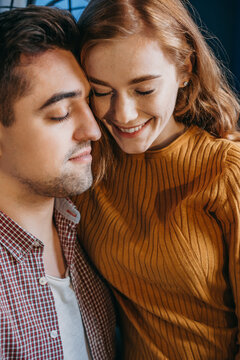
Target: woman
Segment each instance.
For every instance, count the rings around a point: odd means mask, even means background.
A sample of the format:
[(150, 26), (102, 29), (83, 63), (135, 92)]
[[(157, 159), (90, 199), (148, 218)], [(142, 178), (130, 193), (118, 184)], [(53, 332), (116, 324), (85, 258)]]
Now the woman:
[(240, 339), (238, 328), (240, 307), (240, 149), (234, 141), (240, 139), (235, 127), (239, 114), (239, 105), (223, 76), (212, 53), (180, 0), (91, 0), (79, 22), (81, 34), (81, 60), (92, 87), (92, 109), (107, 131), (106, 135), (112, 152), (112, 162), (106, 177), (93, 190), (76, 199), (76, 203), (82, 214), (79, 230), (80, 239), (93, 262), (112, 287), (119, 309), (124, 345), (124, 359), (134, 360), (169, 359), (227, 359), (240, 358), (238, 347)]

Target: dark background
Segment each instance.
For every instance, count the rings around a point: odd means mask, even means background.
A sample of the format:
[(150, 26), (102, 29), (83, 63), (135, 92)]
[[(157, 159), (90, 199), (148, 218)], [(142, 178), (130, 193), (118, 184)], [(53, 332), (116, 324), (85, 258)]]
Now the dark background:
[[(240, 91), (240, 0), (190, 0), (191, 3), (197, 11), (201, 18), (203, 25), (208, 28), (211, 35), (216, 38), (208, 41), (210, 45), (214, 50), (217, 57), (223, 62), (225, 66), (231, 70), (234, 75), (233, 82), (239, 93)], [(199, 26), (199, 21), (197, 21)]]

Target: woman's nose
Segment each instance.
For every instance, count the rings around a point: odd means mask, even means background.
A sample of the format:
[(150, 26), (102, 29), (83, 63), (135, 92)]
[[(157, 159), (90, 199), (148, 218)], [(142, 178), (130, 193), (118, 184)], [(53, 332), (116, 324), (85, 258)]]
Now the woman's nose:
[(127, 125), (127, 124), (132, 122), (138, 118), (138, 113), (135, 99), (127, 95), (123, 95), (125, 96), (117, 96), (114, 100), (113, 107), (114, 105), (114, 121), (119, 124), (122, 124)]

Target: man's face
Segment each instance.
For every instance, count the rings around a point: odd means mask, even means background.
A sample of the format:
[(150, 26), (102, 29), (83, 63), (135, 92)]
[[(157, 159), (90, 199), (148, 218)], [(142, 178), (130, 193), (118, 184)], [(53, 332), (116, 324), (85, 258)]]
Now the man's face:
[(71, 52), (59, 49), (53, 49), (33, 58), (22, 57), (22, 63), (19, 69), (30, 83), (30, 88), (27, 94), (16, 101), (13, 107), (15, 120), (12, 126), (6, 127), (0, 126), (0, 175), (5, 183), (16, 191), (16, 187), (22, 191), (26, 191), (46, 197), (60, 197), (80, 193), (90, 187), (92, 183), (91, 162), (91, 142), (100, 139), (100, 131), (88, 105), (89, 85), (83, 73)]

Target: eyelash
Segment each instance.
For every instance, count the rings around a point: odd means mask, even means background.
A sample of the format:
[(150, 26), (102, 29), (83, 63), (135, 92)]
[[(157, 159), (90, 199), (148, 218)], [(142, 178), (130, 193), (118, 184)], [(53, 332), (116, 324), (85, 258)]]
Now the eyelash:
[[(154, 92), (154, 89), (150, 89), (152, 90), (144, 91), (137, 91), (136, 89), (136, 93), (141, 96), (149, 95), (150, 94)], [(97, 97), (101, 97), (106, 96), (111, 94), (111, 92), (103, 93), (98, 93), (95, 91), (93, 91), (93, 94)]]
[(111, 94), (111, 92), (103, 93), (97, 93), (97, 92), (93, 90), (93, 94), (97, 97), (99, 97), (106, 96)]
[(69, 112), (67, 112), (64, 116), (60, 117), (51, 117), (51, 120), (58, 121), (60, 122), (66, 120), (69, 116)]
[(148, 95), (154, 92), (154, 89), (150, 89), (152, 90), (144, 91), (136, 91), (137, 94), (141, 96)]

